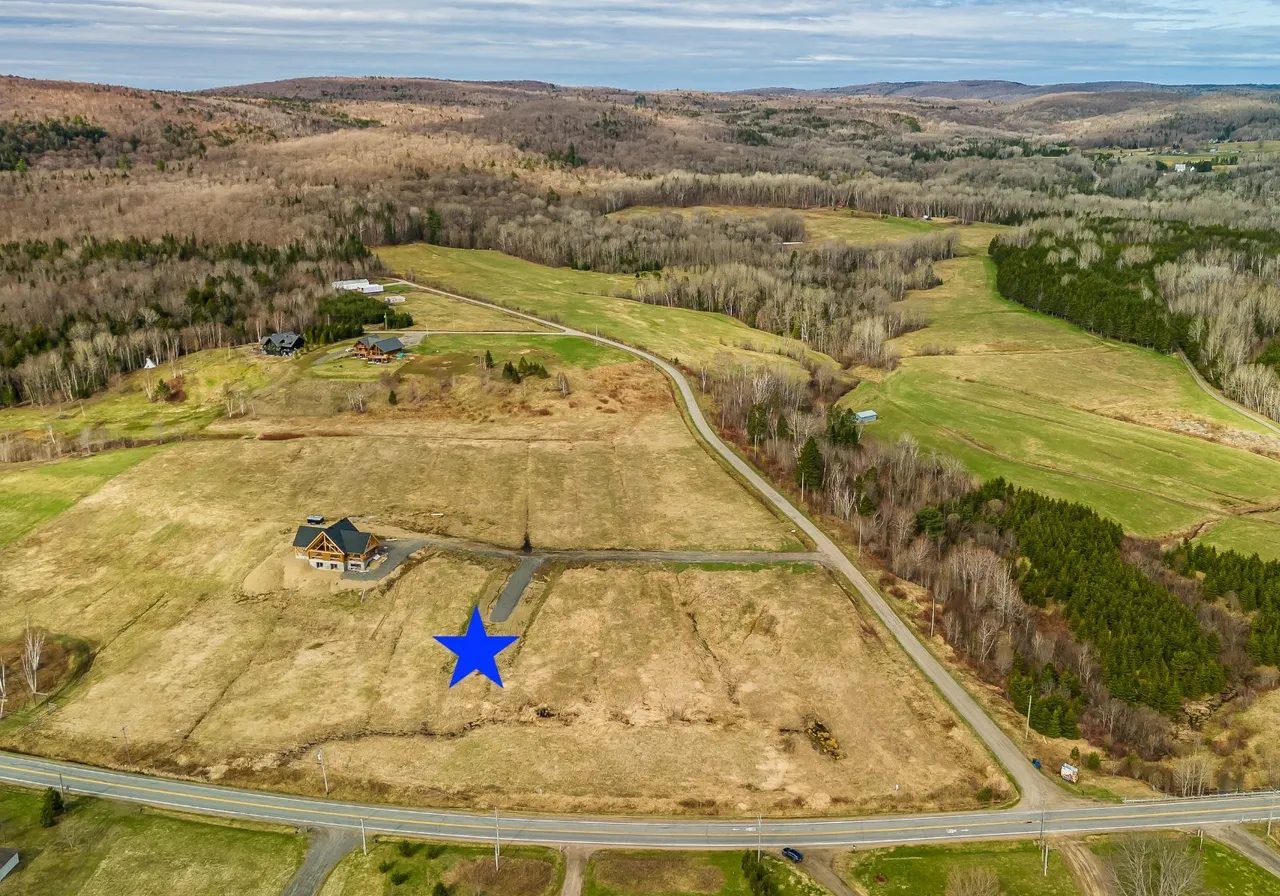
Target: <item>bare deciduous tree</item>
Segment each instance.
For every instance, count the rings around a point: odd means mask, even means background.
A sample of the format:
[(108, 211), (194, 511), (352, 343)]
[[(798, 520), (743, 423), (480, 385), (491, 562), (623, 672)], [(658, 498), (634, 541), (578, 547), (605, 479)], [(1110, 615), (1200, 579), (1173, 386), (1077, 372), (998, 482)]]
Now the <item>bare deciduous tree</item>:
[(1118, 851), (1112, 861), (1111, 870), (1114, 884), (1121, 896), (1191, 896), (1202, 892), (1201, 882), (1202, 872), (1200, 857), (1187, 848), (1187, 844), (1179, 837), (1135, 836), (1121, 838)]
[(42, 629), (32, 627), (28, 621), (24, 636), (24, 650), (21, 663), (24, 679), (30, 692), (34, 696), (39, 696), (38, 683), (38, 674), (40, 663), (40, 658), (45, 639), (45, 635)]

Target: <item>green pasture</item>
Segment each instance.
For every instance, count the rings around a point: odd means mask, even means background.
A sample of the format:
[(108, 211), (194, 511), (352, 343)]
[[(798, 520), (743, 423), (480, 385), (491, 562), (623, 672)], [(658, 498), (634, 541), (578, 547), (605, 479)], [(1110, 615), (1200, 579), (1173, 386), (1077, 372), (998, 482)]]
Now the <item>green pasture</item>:
[(443, 884), (453, 896), (550, 896), (560, 891), (564, 873), (561, 857), (555, 850), (537, 847), (513, 846), (502, 847), (498, 869), (493, 869), (493, 848), (390, 841), (380, 841), (370, 847), (367, 857), (358, 849), (347, 855), (333, 871), (320, 891), (320, 896), (380, 896), (391, 893), (407, 896), (429, 896)]
[(185, 434), (201, 430), (224, 413), (224, 389), (253, 391), (267, 384), (271, 378), (273, 365), (284, 365), (287, 361), (258, 357), (256, 346), (238, 349), (214, 349), (183, 356), (176, 364), (177, 374), (181, 376), (185, 399), (181, 401), (148, 400), (145, 389), (146, 380), (172, 380), (175, 376), (175, 367), (166, 363), (153, 370), (134, 371), (105, 392), (83, 400), (41, 407), (33, 405), (0, 410), (0, 433), (28, 432), (39, 435), (51, 428), (59, 434), (74, 434), (89, 427), (116, 437), (152, 437), (164, 434)]
[[(743, 852), (620, 851), (611, 850), (595, 853), (588, 864), (583, 896), (738, 896), (750, 896), (751, 892), (742, 870)], [(827, 896), (828, 891), (814, 884), (810, 878), (782, 859), (766, 855), (765, 862), (781, 896)]]
[(21, 865), (0, 884), (0, 893), (11, 896), (158, 896), (179, 893), (195, 896), (221, 896), (232, 893), (248, 896), (277, 896), (302, 862), (306, 841), (296, 834), (177, 819), (136, 807), (82, 797), (69, 797), (68, 808), (51, 829), (39, 826), (40, 793), (6, 789), (0, 791), (0, 828), (3, 845), (19, 849)]
[(57, 516), (85, 496), (94, 492), (108, 481), (161, 449), (149, 447), (111, 451), (85, 458), (74, 458), (43, 464), (25, 464), (9, 467), (0, 467), (0, 546), (8, 545)]
[[(397, 271), (413, 270), (419, 279), (545, 317), (583, 331), (613, 338), (691, 366), (715, 363), (721, 357), (767, 361), (799, 370), (797, 363), (784, 355), (805, 350), (801, 343), (750, 328), (728, 316), (642, 303), (629, 299), (636, 277), (544, 267), (492, 251), (450, 249), (417, 243), (377, 249), (382, 260)], [(834, 361), (810, 350), (808, 354), (834, 366)]]
[(626, 352), (579, 337), (571, 336), (472, 335), (430, 334), (413, 350), (417, 354), (433, 357), (461, 356), (478, 360), (488, 351), (499, 369), (505, 360), (516, 364), (521, 358), (544, 364), (550, 372), (558, 367), (589, 368), (638, 360), (634, 356)]
[(1233, 550), (1246, 555), (1257, 553), (1263, 560), (1280, 560), (1280, 513), (1271, 513), (1228, 518), (1224, 519), (1198, 540), (1222, 550)]

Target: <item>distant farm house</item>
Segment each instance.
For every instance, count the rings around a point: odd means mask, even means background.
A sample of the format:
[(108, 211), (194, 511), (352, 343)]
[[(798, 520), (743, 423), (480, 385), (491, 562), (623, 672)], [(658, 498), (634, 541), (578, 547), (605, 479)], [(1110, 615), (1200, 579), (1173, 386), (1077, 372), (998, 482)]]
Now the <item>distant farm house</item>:
[(403, 352), (405, 347), (402, 341), (397, 337), (377, 338), (370, 335), (359, 338), (353, 347), (353, 352), (359, 357), (374, 361), (386, 361), (396, 357)]
[(261, 344), (263, 352), (268, 355), (285, 356), (290, 355), (302, 348), (305, 342), (301, 335), (291, 331), (273, 333), (263, 338)]
[(335, 291), (351, 291), (360, 292), (367, 295), (377, 295), (382, 294), (385, 290), (384, 285), (371, 283), (368, 279), (357, 279), (333, 281), (332, 286)]
[(306, 559), (312, 567), (318, 569), (364, 571), (376, 557), (382, 542), (373, 534), (359, 531), (349, 519), (343, 518), (325, 528), (307, 525), (298, 528), (293, 544), (298, 559)]

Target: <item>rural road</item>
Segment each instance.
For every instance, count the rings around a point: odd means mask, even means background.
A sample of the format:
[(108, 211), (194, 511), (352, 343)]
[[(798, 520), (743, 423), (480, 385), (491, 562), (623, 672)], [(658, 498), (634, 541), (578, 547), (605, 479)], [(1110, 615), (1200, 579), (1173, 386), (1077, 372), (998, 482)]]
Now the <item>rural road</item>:
[(1226, 397), (1207, 383), (1185, 355), (1179, 351), (1178, 355), (1199, 387), (1219, 403), (1229, 408), (1280, 435), (1280, 425), (1266, 417), (1250, 410)]
[(726, 462), (770, 504), (808, 536), (829, 567), (837, 571), (847, 579), (915, 663), (982, 741), (1013, 778), (1022, 796), (1036, 806), (1068, 804), (1071, 799), (1031, 766), (1029, 758), (993, 721), (959, 682), (947, 671), (829, 536), (722, 441), (702, 413), (691, 385), (681, 371), (660, 357), (624, 343), (561, 325), (493, 303), (426, 287), (419, 287), (451, 298), (494, 309), (532, 321), (559, 328), (561, 332), (609, 346), (649, 361), (665, 373), (675, 385), (691, 422), (701, 439)]
[(769, 819), (757, 825), (756, 819), (690, 819), (565, 817), (412, 809), (243, 790), (135, 774), (95, 769), (68, 763), (0, 753), (0, 781), (31, 787), (65, 787), (67, 792), (143, 804), (184, 813), (227, 816), (300, 828), (327, 827), (358, 833), (362, 820), (369, 834), (493, 843), (496, 830), (500, 843), (604, 847), (671, 847), (705, 849), (868, 846), (991, 838), (1029, 838), (1044, 833), (1053, 835), (1164, 828), (1191, 828), (1265, 820), (1275, 809), (1278, 792), (1050, 809), (992, 811), (851, 819)]

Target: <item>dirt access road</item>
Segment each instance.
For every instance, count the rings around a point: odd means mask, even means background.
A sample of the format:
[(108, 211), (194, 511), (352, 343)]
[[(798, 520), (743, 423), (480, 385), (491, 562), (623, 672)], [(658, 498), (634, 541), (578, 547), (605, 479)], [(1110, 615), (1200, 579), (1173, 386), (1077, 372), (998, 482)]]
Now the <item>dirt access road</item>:
[(793, 523), (810, 538), (829, 566), (847, 579), (915, 663), (978, 736), (1013, 778), (1023, 798), (1036, 807), (1079, 804), (1037, 772), (1022, 751), (985, 712), (967, 691), (932, 654), (830, 537), (721, 440), (700, 409), (691, 384), (679, 369), (658, 356), (617, 341), (575, 329), (497, 304), (411, 283), (402, 279), (394, 281), (453, 299), (496, 310), (628, 353), (654, 364), (672, 381), (696, 434), (768, 503)]

